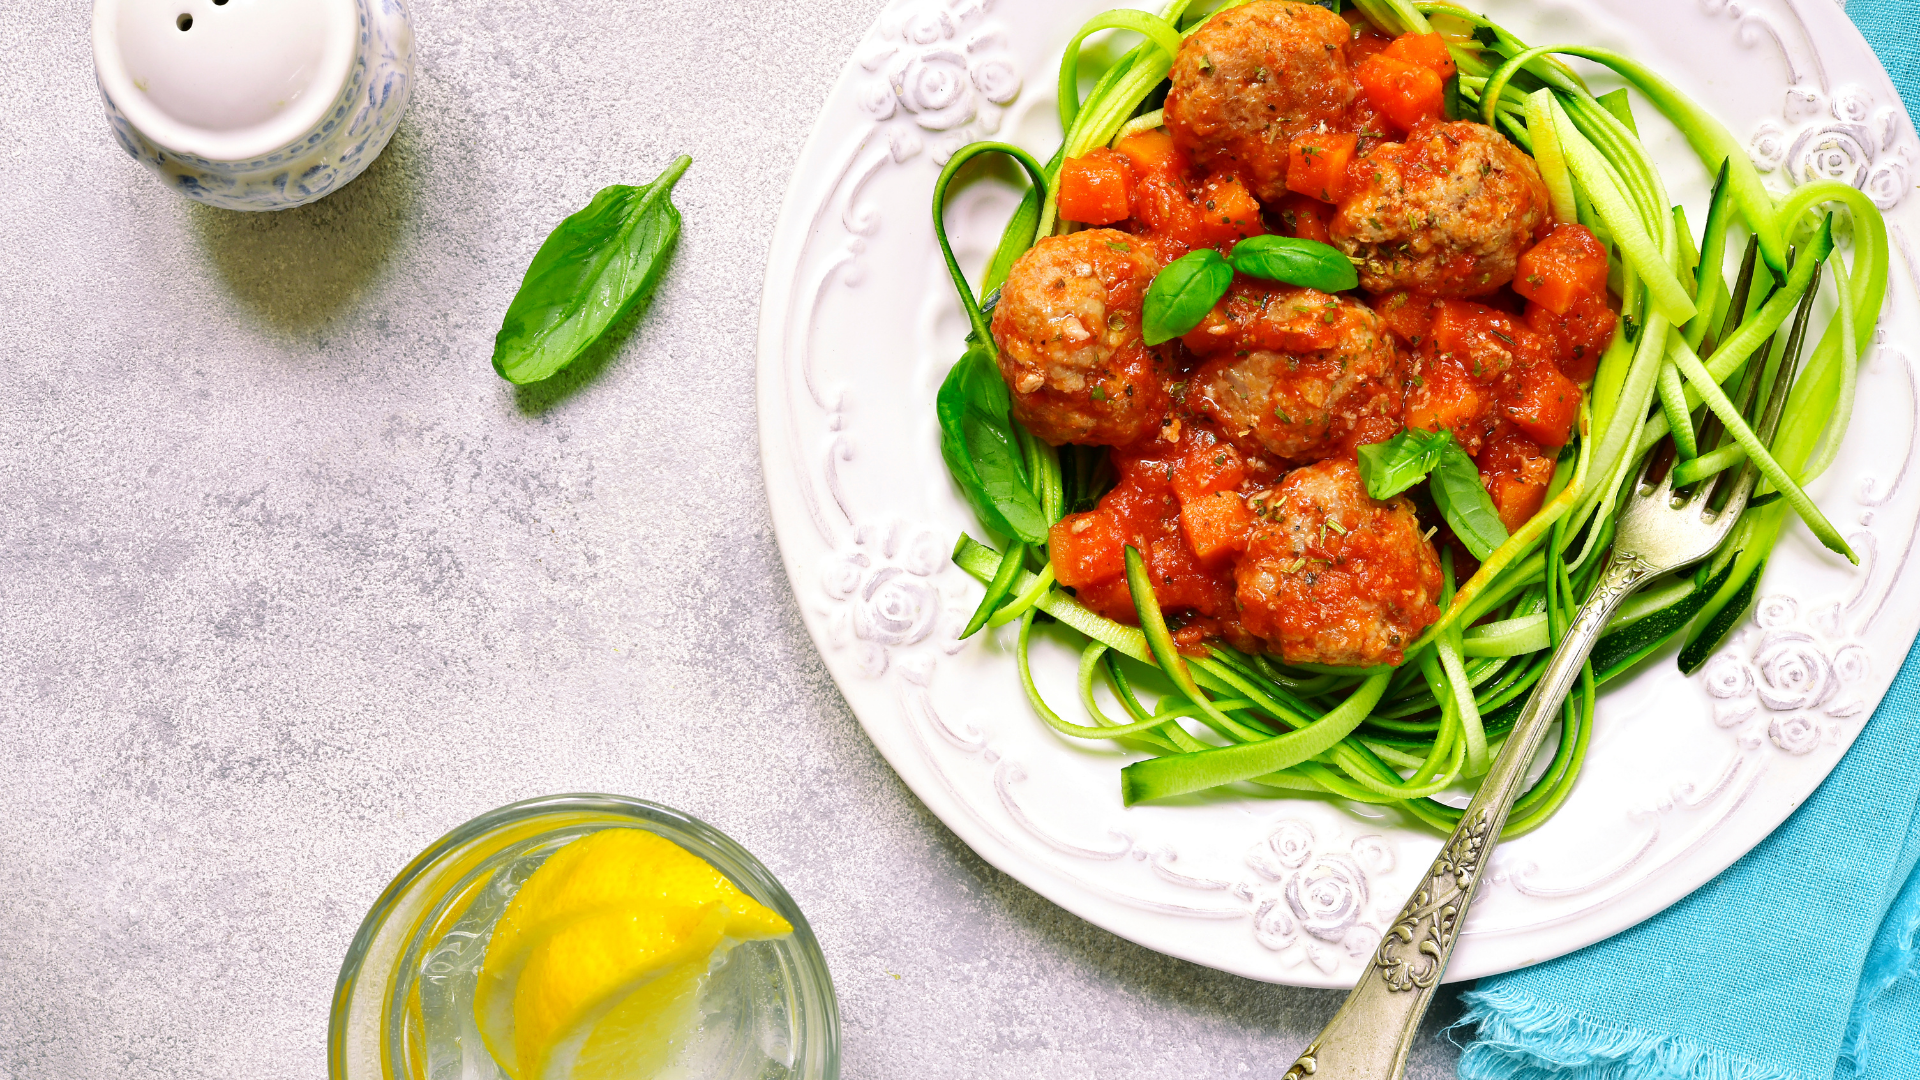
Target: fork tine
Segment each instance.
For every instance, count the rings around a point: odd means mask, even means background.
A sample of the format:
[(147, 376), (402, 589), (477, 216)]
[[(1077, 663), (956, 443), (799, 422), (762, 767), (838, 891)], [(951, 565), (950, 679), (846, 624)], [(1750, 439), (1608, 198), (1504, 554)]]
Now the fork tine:
[[(1771, 381), (1767, 380), (1766, 362), (1772, 351), (1773, 336), (1747, 363), (1755, 366), (1743, 380), (1738, 408), (1748, 420), (1762, 445), (1771, 446), (1802, 360), (1813, 307), (1825, 267), (1816, 264), (1807, 289), (1798, 305), (1777, 366), (1772, 373)], [(1759, 475), (1749, 462), (1742, 466), (1737, 482), (1730, 487), (1720, 479), (1724, 472), (1701, 486), (1712, 494), (1709, 508), (1719, 501), (1720, 507), (1710, 511), (1717, 515), (1730, 511), (1737, 513), (1757, 486)], [(1757, 398), (1761, 407), (1757, 414), (1751, 411)], [(1730, 494), (1725, 500), (1717, 496), (1722, 489)], [(1732, 497), (1736, 493), (1740, 500), (1737, 506)], [(1762, 391), (1761, 383), (1769, 384)]]
[(1634, 493), (1650, 499), (1662, 492), (1671, 493), (1672, 483), (1672, 471), (1670, 463), (1662, 463), (1660, 451), (1656, 449), (1648, 455), (1635, 482)]
[(1695, 484), (1689, 494), (1687, 501), (1689, 506), (1704, 503), (1710, 504), (1713, 496), (1720, 486), (1720, 480), (1727, 474), (1724, 469)]
[[(1730, 300), (1726, 316), (1714, 340), (1715, 347), (1735, 332), (1746, 315), (1756, 270), (1759, 250), (1758, 234), (1750, 237)], [(1703, 359), (1711, 355), (1710, 351), (1702, 354)]]
[(1792, 328), (1762, 414), (1754, 430), (1757, 437), (1765, 444), (1771, 444), (1781, 419), (1791, 387), (1796, 377), (1804, 348), (1813, 306), (1821, 283), (1824, 266), (1815, 266), (1808, 287), (1797, 309)]
[(1744, 509), (1758, 481), (1759, 470), (1749, 461), (1743, 465), (1729, 496), (1720, 510), (1716, 512), (1715, 521), (1727, 520), (1738, 516)]
[[(1803, 356), (1813, 306), (1825, 266), (1815, 266), (1807, 290), (1798, 306), (1789, 335), (1754, 433), (1764, 444), (1770, 446), (1777, 431)], [(1749, 460), (1741, 468), (1738, 479), (1719, 514), (1728, 516), (1738, 515), (1758, 485), (1759, 471)]]

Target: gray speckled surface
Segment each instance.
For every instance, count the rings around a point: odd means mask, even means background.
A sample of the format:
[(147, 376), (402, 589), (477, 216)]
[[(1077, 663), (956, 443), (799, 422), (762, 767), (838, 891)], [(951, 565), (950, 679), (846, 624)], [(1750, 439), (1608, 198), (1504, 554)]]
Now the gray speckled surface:
[[(320, 205), (264, 217), (210, 210), (170, 195), (110, 142), (91, 79), (86, 6), (3, 2), (10, 45), (0, 52), (0, 301), (9, 356), (0, 408), (0, 774), (0, 1078), (323, 1076), (326, 1014), (339, 960), (364, 910), (399, 866), (441, 832), (496, 804), (562, 789), (623, 791), (684, 807), (737, 836), (784, 879), (816, 925), (843, 998), (846, 1076), (1278, 1076), (1338, 996), (1256, 984), (1155, 955), (1079, 921), (979, 861), (909, 795), (859, 730), (802, 630), (771, 536), (755, 449), (752, 358), (760, 279), (777, 204), (813, 113), (878, 3), (722, 5), (422, 1), (416, 7), (419, 89), (395, 143), (367, 175)], [(682, 250), (651, 313), (562, 387), (516, 395), (487, 364), (498, 317), (545, 231), (605, 183), (648, 179), (682, 149), (697, 162), (675, 196), (687, 216)], [(1450, 1075), (1453, 1048), (1429, 1033), (1414, 1074)]]

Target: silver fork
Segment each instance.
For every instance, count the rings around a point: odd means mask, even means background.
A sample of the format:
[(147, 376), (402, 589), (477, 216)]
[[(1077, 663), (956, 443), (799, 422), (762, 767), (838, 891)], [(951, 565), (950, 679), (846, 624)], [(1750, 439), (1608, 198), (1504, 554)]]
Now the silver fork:
[[(1676, 497), (1668, 466), (1655, 482), (1645, 471), (1618, 515), (1611, 556), (1591, 596), (1582, 604), (1522, 710), (1507, 741), (1449, 839), (1418, 884), (1346, 1001), (1288, 1071), (1284, 1080), (1401, 1080), (1412, 1041), (1441, 979), (1486, 865), (1543, 737), (1613, 613), (1628, 595), (1656, 576), (1704, 559), (1718, 547), (1746, 506), (1760, 474), (1749, 461), (1743, 465), (1722, 507), (1713, 509), (1714, 491), (1728, 476), (1724, 471)], [(1772, 445), (1796, 374), (1823, 268), (1816, 267), (1771, 380), (1753, 378), (1739, 408), (1745, 412), (1761, 382), (1771, 382), (1755, 434), (1763, 445)], [(1731, 333), (1745, 307), (1757, 246), (1751, 243), (1721, 339)], [(1771, 338), (1748, 361), (1764, 363), (1774, 344)]]
[[(1399, 1080), (1420, 1021), (1441, 979), (1486, 865), (1542, 739), (1612, 614), (1626, 597), (1656, 575), (1696, 562), (1715, 551), (1746, 504), (1759, 475), (1750, 462), (1743, 467), (1723, 509), (1711, 510), (1712, 492), (1726, 472), (1676, 498), (1669, 468), (1657, 484), (1643, 479), (1619, 512), (1612, 555), (1595, 589), (1577, 613), (1523, 709), (1505, 745), (1455, 829), (1379, 945), (1369, 967), (1337, 1013), (1286, 1074), (1286, 1080)], [(1769, 442), (1785, 395), (1775, 392), (1757, 434)]]

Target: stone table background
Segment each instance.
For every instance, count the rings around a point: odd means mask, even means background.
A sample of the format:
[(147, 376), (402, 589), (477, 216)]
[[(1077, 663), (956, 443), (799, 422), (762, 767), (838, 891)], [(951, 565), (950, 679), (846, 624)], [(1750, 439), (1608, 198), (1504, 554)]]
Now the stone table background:
[[(174, 197), (111, 143), (91, 77), (87, 4), (0, 0), (8, 43), (0, 62), (0, 320), (6, 348), (0, 429), (0, 1078), (288, 1078), (324, 1076), (326, 1012), (341, 956), (365, 909), (398, 868), (443, 831), (494, 805), (559, 790), (607, 790), (665, 801), (714, 822), (764, 858), (813, 920), (841, 994), (847, 1077), (1278, 1077), (1339, 995), (1257, 984), (1154, 954), (1078, 920), (980, 861), (914, 800), (859, 730), (802, 628), (769, 526), (754, 435), (753, 360), (760, 283), (777, 206), (815, 110), (880, 4), (417, 0), (418, 88), (394, 143), (365, 176), (316, 206), (265, 216), (215, 210)], [(682, 248), (650, 313), (580, 375), (517, 392), (490, 371), (491, 339), (524, 266), (550, 227), (606, 183), (648, 180), (681, 150), (696, 161), (675, 195), (686, 217)], [(1455, 1051), (1430, 1022), (1413, 1073), (1449, 1077)]]

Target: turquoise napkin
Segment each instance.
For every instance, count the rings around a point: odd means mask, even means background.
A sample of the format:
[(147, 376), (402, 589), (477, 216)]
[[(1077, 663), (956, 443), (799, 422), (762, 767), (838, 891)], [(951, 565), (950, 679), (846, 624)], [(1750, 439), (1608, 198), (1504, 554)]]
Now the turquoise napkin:
[[(1468, 1010), (1458, 1026), (1478, 1028), (1457, 1065), (1461, 1080), (1886, 1080), (1920, 1077), (1920, 969), (1914, 942), (1920, 923), (1920, 818), (1920, 647), (1915, 648), (1865, 731), (1826, 782), (1782, 827), (1737, 864), (1674, 907), (1620, 935), (1555, 961), (1482, 981), (1463, 998)], [(1920, 1), (1854, 0), (1845, 6), (1887, 67), (1912, 113), (1920, 111)]]

